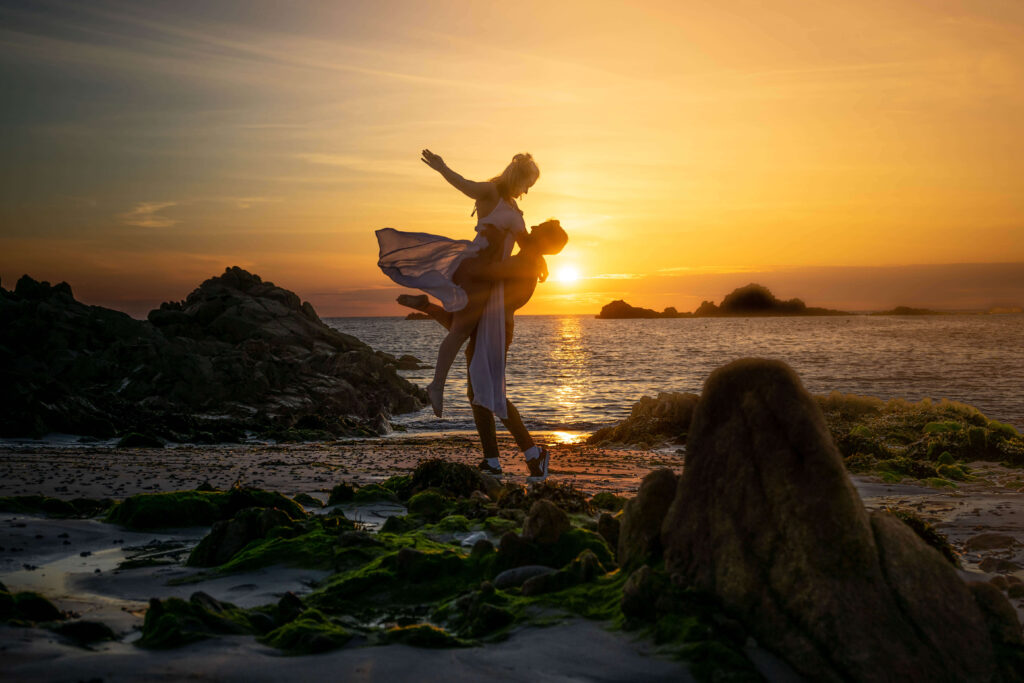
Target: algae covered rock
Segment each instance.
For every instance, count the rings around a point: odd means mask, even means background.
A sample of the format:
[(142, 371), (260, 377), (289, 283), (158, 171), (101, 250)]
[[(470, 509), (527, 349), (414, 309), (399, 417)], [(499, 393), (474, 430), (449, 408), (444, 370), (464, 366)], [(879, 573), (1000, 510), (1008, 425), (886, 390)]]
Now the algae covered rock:
[(676, 494), (678, 480), (674, 472), (668, 469), (660, 469), (651, 472), (645, 476), (641, 483), (636, 496), (626, 502), (619, 524), (617, 548), (617, 558), (620, 565), (629, 566), (648, 561), (660, 559), (662, 551), (661, 540), (662, 523)]
[(409, 513), (419, 515), (429, 521), (436, 521), (445, 515), (449, 505), (449, 501), (447, 497), (434, 490), (427, 490), (416, 494), (409, 499), (407, 506)]
[(685, 441), (692, 417), (693, 411), (699, 399), (698, 395), (690, 393), (662, 392), (654, 398), (645, 396), (632, 406), (630, 416), (619, 424), (598, 430), (588, 438), (587, 443), (597, 445), (612, 443), (619, 444), (639, 444), (649, 446), (667, 440)]
[(340, 483), (332, 488), (328, 501), (328, 506), (351, 502), (355, 495), (355, 489), (350, 485), (346, 483)]
[(311, 609), (302, 612), (287, 622), (259, 638), (260, 642), (282, 650), (289, 654), (317, 654), (337, 649), (345, 645), (352, 637), (352, 633), (317, 610)]
[(158, 649), (174, 648), (201, 640), (227, 634), (251, 634), (260, 632), (246, 612), (229, 603), (218, 601), (203, 592), (196, 592), (186, 601), (179, 598), (151, 599), (143, 622), (142, 637), (136, 642), (140, 647)]
[(294, 501), (279, 493), (244, 487), (235, 487), (228, 491), (180, 491), (160, 493), (137, 494), (128, 498), (114, 506), (107, 515), (106, 521), (124, 526), (131, 529), (149, 529), (211, 525), (216, 521), (229, 518), (242, 509), (253, 507), (271, 507), (280, 509), (296, 520), (306, 516), (304, 509)]
[(551, 502), (567, 513), (574, 513), (591, 514), (592, 510), (591, 502), (588, 496), (570, 484), (550, 480), (532, 485), (528, 488), (512, 484), (506, 484), (497, 497), (499, 505), (503, 510), (510, 510), (514, 509), (526, 511), (536, 502), (540, 500), (546, 500)]
[(421, 461), (413, 471), (409, 485), (408, 495), (432, 489), (445, 493), (456, 498), (465, 498), (470, 496), (474, 491), (485, 490), (479, 470), (466, 464), (435, 458)]
[(687, 463), (661, 531), (667, 570), (692, 587), (715, 596), (762, 644), (780, 654), (803, 675), (825, 681), (878, 680), (990, 681), (996, 669), (992, 642), (978, 606), (952, 566), (902, 522), (884, 512), (869, 516), (849, 481), (818, 406), (785, 363), (746, 358), (718, 369), (708, 378), (691, 427)]
[(30, 591), (10, 593), (0, 583), (0, 621), (6, 621), (26, 623), (55, 622), (63, 620), (66, 616), (46, 598), (37, 592)]
[(553, 503), (547, 500), (539, 500), (532, 505), (524, 522), (522, 535), (525, 540), (547, 545), (555, 544), (564, 532), (571, 528), (571, 524), (566, 513)]
[(245, 508), (230, 519), (216, 522), (209, 533), (199, 542), (190, 555), (187, 564), (200, 567), (212, 567), (221, 565), (227, 562), (251, 542), (266, 537), (271, 530), (281, 526), (289, 530), (293, 525), (293, 520), (283, 511), (273, 508)]

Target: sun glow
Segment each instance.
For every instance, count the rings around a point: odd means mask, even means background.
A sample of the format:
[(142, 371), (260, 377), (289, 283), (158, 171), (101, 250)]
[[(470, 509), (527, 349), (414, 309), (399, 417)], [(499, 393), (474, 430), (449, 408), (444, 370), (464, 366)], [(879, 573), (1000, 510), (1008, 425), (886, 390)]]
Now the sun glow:
[(573, 265), (567, 265), (556, 268), (552, 275), (551, 280), (555, 282), (568, 283), (573, 283), (578, 281), (581, 277), (579, 269)]

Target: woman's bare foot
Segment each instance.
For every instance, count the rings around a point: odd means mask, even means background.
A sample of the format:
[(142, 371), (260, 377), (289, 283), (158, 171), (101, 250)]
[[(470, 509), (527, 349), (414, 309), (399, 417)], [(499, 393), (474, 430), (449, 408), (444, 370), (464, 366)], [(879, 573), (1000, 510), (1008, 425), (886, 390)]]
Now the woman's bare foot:
[(398, 296), (396, 300), (399, 304), (408, 307), (421, 311), (425, 310), (429, 302), (427, 295), (414, 295), (404, 294)]
[(439, 418), (442, 417), (443, 401), (443, 386), (439, 386), (431, 382), (426, 388), (435, 416)]

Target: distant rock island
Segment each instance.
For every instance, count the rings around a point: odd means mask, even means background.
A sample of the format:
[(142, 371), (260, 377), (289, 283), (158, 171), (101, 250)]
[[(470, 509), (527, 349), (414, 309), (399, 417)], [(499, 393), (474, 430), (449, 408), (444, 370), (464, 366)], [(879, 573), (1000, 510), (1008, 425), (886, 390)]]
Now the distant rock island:
[(869, 315), (880, 316), (884, 316), (888, 315), (897, 316), (920, 315), (946, 315), (949, 313), (922, 308), (915, 308), (907, 306), (898, 306), (894, 308), (886, 311), (873, 312)]
[(430, 320), (431, 318), (428, 314), (424, 313), (416, 312), (412, 312), (405, 316), (405, 320)]
[(755, 283), (751, 283), (743, 287), (738, 288), (726, 296), (718, 306), (713, 301), (705, 301), (692, 313), (680, 313), (673, 307), (669, 307), (660, 312), (650, 309), (631, 306), (623, 300), (614, 301), (606, 305), (596, 317), (600, 319), (682, 318), (687, 317), (729, 317), (752, 316), (823, 316), (852, 315), (848, 312), (817, 307), (809, 307), (800, 299), (781, 300), (774, 296), (768, 288)]
[(249, 432), (275, 439), (331, 438), (335, 435), (380, 434), (387, 430), (389, 415), (417, 410), (427, 400), (424, 392), (397, 374), (399, 368), (419, 367), (412, 356), (396, 359), (322, 323), (312, 306), (293, 293), (236, 266), (202, 283), (184, 301), (164, 303), (141, 322), (124, 313), (76, 301), (67, 282), (54, 285), (23, 276), (11, 292), (0, 287), (0, 437), (38, 437), (53, 431), (101, 438), (145, 436), (148, 443), (160, 446), (162, 441), (237, 442)]

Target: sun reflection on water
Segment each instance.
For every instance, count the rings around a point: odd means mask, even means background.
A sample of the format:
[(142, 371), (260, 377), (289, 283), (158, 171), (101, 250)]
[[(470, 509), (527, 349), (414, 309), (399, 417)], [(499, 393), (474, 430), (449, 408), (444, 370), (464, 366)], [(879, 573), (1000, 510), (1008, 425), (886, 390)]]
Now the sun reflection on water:
[(549, 433), (552, 441), (557, 444), (562, 445), (574, 445), (582, 442), (587, 435), (586, 432), (553, 431)]
[(587, 353), (584, 348), (581, 320), (575, 317), (559, 319), (557, 334), (557, 343), (552, 346), (551, 358), (555, 372), (552, 377), (556, 384), (554, 391), (554, 398), (559, 408), (567, 414), (576, 415), (581, 411), (585, 387), (585, 369)]

